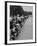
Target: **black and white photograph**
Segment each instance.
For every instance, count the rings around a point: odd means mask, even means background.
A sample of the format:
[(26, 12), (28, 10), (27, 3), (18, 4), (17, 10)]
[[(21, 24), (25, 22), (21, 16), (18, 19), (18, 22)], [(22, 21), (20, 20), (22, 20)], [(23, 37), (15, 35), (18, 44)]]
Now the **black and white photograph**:
[(21, 2), (5, 2), (5, 20), (6, 18), (5, 23), (6, 23), (5, 28), (5, 38), (6, 36), (5, 41), (8, 43), (6, 44), (11, 44), (14, 43), (12, 44), (24, 43), (28, 43), (35, 42), (35, 15), (36, 17), (35, 12), (35, 3), (29, 3), (23, 2), (25, 3)]

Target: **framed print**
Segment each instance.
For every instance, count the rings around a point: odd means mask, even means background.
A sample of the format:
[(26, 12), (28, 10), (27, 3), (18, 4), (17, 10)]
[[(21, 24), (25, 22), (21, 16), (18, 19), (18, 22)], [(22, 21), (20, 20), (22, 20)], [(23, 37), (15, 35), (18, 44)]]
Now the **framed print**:
[(36, 41), (36, 3), (26, 2), (16, 2), (10, 1), (6, 1), (5, 4), (5, 44), (20, 44), (31, 43), (35, 43)]

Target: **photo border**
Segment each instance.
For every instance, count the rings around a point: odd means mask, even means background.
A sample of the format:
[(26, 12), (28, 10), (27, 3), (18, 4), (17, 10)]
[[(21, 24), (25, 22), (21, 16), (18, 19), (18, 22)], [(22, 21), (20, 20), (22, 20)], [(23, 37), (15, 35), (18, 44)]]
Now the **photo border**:
[[(5, 1), (5, 45), (10, 45), (14, 44), (12, 45), (17, 44), (25, 44), (36, 43), (36, 3), (32, 2), (23, 2), (11, 1)], [(8, 2), (13, 3), (19, 3), (30, 4), (35, 4), (35, 42), (31, 42), (21, 43), (12, 43), (8, 44), (7, 41), (7, 4)]]

